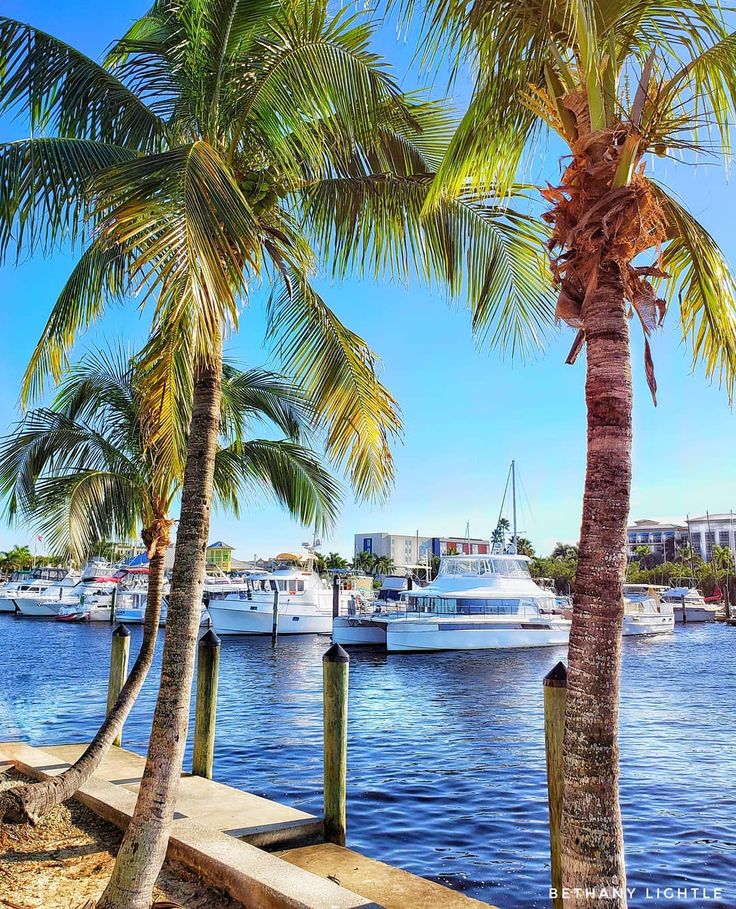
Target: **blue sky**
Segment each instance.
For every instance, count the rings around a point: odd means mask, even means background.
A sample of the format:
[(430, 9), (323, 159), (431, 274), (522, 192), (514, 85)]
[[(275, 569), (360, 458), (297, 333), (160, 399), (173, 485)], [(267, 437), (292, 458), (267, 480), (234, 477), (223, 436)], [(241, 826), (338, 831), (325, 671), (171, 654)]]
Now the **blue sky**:
[[(372, 345), (382, 359), (382, 378), (401, 404), (405, 422), (404, 440), (396, 449), (397, 483), (388, 503), (376, 506), (354, 503), (349, 495), (334, 534), (324, 540), (323, 549), (352, 553), (353, 533), (383, 530), (400, 533), (463, 534), (468, 521), (472, 536), (488, 536), (495, 524), (510, 459), (516, 458), (521, 478), (520, 527), (543, 553), (558, 540), (575, 541), (579, 528), (585, 452), (584, 357), (573, 367), (563, 365), (573, 334), (566, 328), (553, 337), (545, 354), (532, 364), (512, 363), (475, 344), (463, 306), (449, 307), (444, 298), (421, 287), (353, 280), (339, 284), (323, 279), (321, 289), (340, 316)], [(674, 307), (652, 345), (659, 388), (659, 407), (653, 408), (645, 383), (639, 329), (632, 324), (635, 399), (633, 517), (655, 517), (736, 509), (736, 484), (730, 456), (736, 441), (736, 423), (724, 393), (691, 370), (690, 358), (681, 341)], [(62, 255), (0, 268), (0, 296), (4, 329), (0, 334), (0, 430), (16, 419), (20, 376), (73, 260)], [(28, 21), (96, 56), (147, 6), (134, 0), (102, 5), (84, 0), (5, 0), (3, 14)], [(732, 265), (736, 260), (736, 237), (732, 222), (736, 204), (735, 188), (719, 165), (679, 166), (657, 160), (657, 177), (669, 183), (720, 241)], [(276, 507), (255, 501), (240, 520), (215, 512), (211, 537), (230, 541), (241, 558), (292, 548), (310, 536)], [(242, 320), (240, 334), (229, 341), (228, 353), (251, 365), (264, 364), (262, 300), (254, 299)], [(79, 349), (112, 337), (136, 342), (145, 336), (147, 321), (132, 310), (111, 310), (100, 325), (80, 340)], [(398, 38), (394, 27), (386, 23), (379, 32), (375, 45), (394, 65), (406, 88), (423, 84), (412, 65), (412, 44)], [(557, 149), (538, 149), (529, 168), (554, 183), (560, 170)], [(33, 539), (28, 530), (0, 526), (0, 549)], [(0, 121), (0, 140), (22, 136), (20, 124)], [(434, 91), (442, 96), (446, 89), (440, 77)], [(468, 85), (455, 88), (461, 103)]]

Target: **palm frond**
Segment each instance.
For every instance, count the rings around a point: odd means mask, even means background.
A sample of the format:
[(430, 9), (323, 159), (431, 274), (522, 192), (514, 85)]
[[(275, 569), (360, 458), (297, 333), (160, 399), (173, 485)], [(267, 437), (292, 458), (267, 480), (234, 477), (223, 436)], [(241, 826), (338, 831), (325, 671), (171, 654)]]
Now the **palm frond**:
[(309, 435), (314, 414), (313, 408), (300, 389), (282, 375), (262, 368), (255, 368), (242, 371), (225, 362), (223, 369), (222, 394), (222, 409), (223, 433), (227, 436), (241, 441), (249, 421), (253, 418), (269, 420), (291, 440), (296, 442)]
[(57, 250), (63, 242), (75, 242), (84, 232), (85, 219), (89, 216), (90, 190), (94, 176), (107, 168), (134, 157), (134, 153), (120, 146), (81, 139), (51, 137), (26, 139), (0, 144), (0, 184), (4, 188), (0, 197), (0, 261), (4, 260), (13, 240), (17, 257), (39, 251), (47, 255)]
[(708, 378), (716, 378), (725, 389), (732, 401), (736, 376), (736, 279), (717, 243), (704, 227), (660, 185), (651, 182), (669, 225), (668, 233), (669, 241), (662, 255), (660, 267), (670, 275), (666, 287), (667, 296), (672, 299), (677, 294), (679, 301), (679, 316), (684, 339), (692, 349), (693, 366), (702, 365)]
[(215, 464), (215, 488), (218, 499), (236, 514), (240, 512), (240, 499), (255, 491), (266, 492), (304, 526), (316, 526), (323, 532), (335, 523), (341, 498), (340, 486), (326, 469), (313, 451), (289, 440), (269, 440), (257, 439), (233, 444), (218, 451)]
[(52, 311), (48, 321), (34, 350), (23, 378), (21, 389), (21, 401), (25, 403), (42, 395), (49, 375), (58, 383), (68, 363), (67, 356), (79, 333), (88, 328), (101, 314), (107, 304), (121, 300), (129, 286), (127, 261), (122, 249), (102, 236), (95, 239), (82, 255), (66, 283)]
[(329, 457), (344, 465), (358, 496), (374, 499), (385, 494), (393, 481), (393, 460), (389, 442), (402, 430), (398, 404), (378, 379), (374, 354), (363, 340), (344, 326), (302, 275), (294, 274), (281, 291), (272, 293), (268, 306), (268, 337), (278, 351), (279, 357), (313, 403), (319, 419), (326, 429), (326, 449)]
[(69, 45), (30, 25), (5, 17), (0, 17), (0, 111), (23, 111), (28, 117), (32, 131), (51, 130), (60, 136), (113, 144), (136, 150), (152, 150), (161, 144), (165, 131), (165, 123), (109, 71)]

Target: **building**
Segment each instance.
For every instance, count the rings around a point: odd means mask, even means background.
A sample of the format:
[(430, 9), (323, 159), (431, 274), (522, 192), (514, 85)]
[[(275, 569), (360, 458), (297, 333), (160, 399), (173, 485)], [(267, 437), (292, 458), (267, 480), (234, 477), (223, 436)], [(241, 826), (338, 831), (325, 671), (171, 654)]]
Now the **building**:
[(409, 535), (394, 534), (382, 532), (355, 534), (354, 540), (355, 547), (354, 551), (356, 556), (365, 551), (379, 557), (389, 557), (397, 571), (405, 571), (411, 566), (416, 565), (423, 561), (427, 561), (426, 556), (422, 557), (422, 553), (426, 551), (431, 538), (417, 534)]
[(736, 548), (734, 534), (734, 528), (736, 521), (732, 513), (716, 513), (687, 519), (693, 554), (707, 561), (711, 560), (714, 545), (730, 548), (736, 558)]
[(677, 550), (681, 546), (692, 545), (694, 555), (706, 561), (711, 560), (714, 545), (730, 548), (736, 560), (736, 539), (735, 534), (736, 520), (731, 513), (713, 513), (686, 519), (680, 522), (667, 522), (648, 519), (638, 520), (628, 527), (628, 558), (635, 558), (637, 548), (647, 546), (652, 553), (661, 556), (663, 560), (670, 561), (675, 558)]
[(687, 542), (688, 532), (687, 524), (683, 522), (672, 522), (649, 519), (644, 519), (636, 521), (627, 528), (628, 540), (628, 558), (638, 557), (636, 550), (643, 546), (647, 546), (651, 553), (661, 556), (663, 561), (670, 561), (674, 559), (678, 548)]
[(226, 573), (232, 571), (232, 554), (234, 547), (230, 546), (222, 541), (218, 541), (209, 544), (206, 550), (206, 561), (207, 565), (218, 569)]
[(449, 554), (486, 554), (490, 552), (491, 546), (490, 541), (485, 539), (461, 537), (432, 537), (415, 534), (411, 535), (393, 534), (384, 532), (354, 534), (354, 551), (356, 556), (365, 551), (379, 557), (383, 556), (391, 559), (397, 571), (404, 571), (413, 566), (428, 563), (432, 556), (441, 556)]

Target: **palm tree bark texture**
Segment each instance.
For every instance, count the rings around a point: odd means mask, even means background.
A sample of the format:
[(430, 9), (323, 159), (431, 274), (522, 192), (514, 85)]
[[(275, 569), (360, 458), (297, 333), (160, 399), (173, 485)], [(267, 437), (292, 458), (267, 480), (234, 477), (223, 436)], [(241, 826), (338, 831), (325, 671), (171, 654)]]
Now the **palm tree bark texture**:
[[(580, 543), (569, 650), (568, 688), (564, 745), (565, 788), (562, 828), (563, 884), (567, 891), (565, 906), (619, 909), (626, 906), (626, 880), (618, 786), (618, 749), (617, 740), (627, 525), (631, 484), (632, 394), (628, 318), (629, 307), (638, 314), (646, 333), (661, 304), (647, 278), (660, 273), (656, 268), (637, 268), (631, 263), (636, 255), (664, 239), (664, 218), (642, 173), (628, 167), (622, 180), (620, 161), (625, 144), (620, 130), (606, 129), (583, 133), (573, 148), (573, 160), (565, 172), (561, 186), (543, 193), (555, 205), (545, 217), (553, 226), (551, 248), (562, 250), (551, 264), (559, 288), (558, 315), (580, 330), (568, 361), (572, 362), (586, 344), (587, 461)], [(653, 396), (656, 390), (646, 341), (648, 379)]]
[(0, 794), (0, 818), (6, 823), (37, 823), (54, 807), (69, 799), (94, 774), (120, 732), (141, 689), (153, 661), (161, 611), (164, 577), (164, 557), (170, 541), (170, 527), (173, 522), (164, 519), (156, 522), (156, 527), (144, 529), (143, 536), (149, 548), (149, 569), (146, 607), (140, 651), (115, 704), (85, 751), (69, 769), (41, 783), (33, 783), (9, 789)]
[(182, 765), (188, 727), (190, 702), (203, 590), (220, 414), (222, 371), (221, 347), (218, 343), (213, 362), (199, 368), (195, 380), (192, 415), (182, 495), (181, 510), (167, 619), (167, 630), (162, 663), (160, 690), (155, 709), (146, 765), (134, 814), (124, 836), (110, 881), (98, 904), (98, 909), (148, 909), (151, 893), (165, 857)]

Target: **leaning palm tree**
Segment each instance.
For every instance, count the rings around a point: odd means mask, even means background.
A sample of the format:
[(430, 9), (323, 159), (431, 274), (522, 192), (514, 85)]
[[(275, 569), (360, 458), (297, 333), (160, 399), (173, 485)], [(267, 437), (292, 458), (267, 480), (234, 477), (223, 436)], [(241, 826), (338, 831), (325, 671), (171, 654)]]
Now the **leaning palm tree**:
[(453, 294), (468, 293), (475, 322), (519, 348), (536, 342), (549, 313), (534, 222), (509, 207), (485, 204), (485, 193), (461, 190), (425, 216), (423, 208), (452, 129), (441, 107), (401, 94), (386, 64), (369, 49), (372, 27), (363, 15), (328, 15), (326, 0), (159, 0), (99, 65), (62, 42), (23, 23), (0, 18), (0, 106), (25, 113), (36, 137), (0, 148), (3, 195), (0, 211), (0, 252), (52, 251), (71, 239), (84, 249), (45, 329), (25, 378), (24, 398), (37, 393), (47, 374), (57, 376), (73, 338), (97, 317), (108, 302), (135, 294), (153, 304), (153, 328), (145, 354), (151, 408), (171, 394), (172, 358), (184, 350), (193, 369), (193, 398), (161, 686), (154, 716), (147, 769), (111, 882), (99, 906), (145, 906), (164, 856), (184, 747), (210, 512), (221, 401), (222, 339), (237, 326), (241, 306), (264, 281), (269, 286), (269, 336), (315, 406), (330, 458), (344, 463), (360, 496), (382, 495), (392, 478), (391, 440), (400, 428), (397, 404), (377, 379), (373, 352), (330, 311), (309, 280), (317, 265), (331, 261), (338, 276), (354, 268), (441, 280)]
[(463, 186), (492, 188), (499, 198), (507, 196), (520, 168), (529, 182), (532, 150), (549, 137), (567, 154), (559, 186), (539, 186), (547, 209), (542, 216), (551, 229), (550, 252), (551, 276), (557, 292), (557, 316), (577, 332), (567, 362), (572, 363), (585, 346), (587, 359), (588, 452), (569, 664), (565, 742), (565, 797), (562, 843), (565, 886), (583, 889), (574, 906), (621, 906), (626, 903), (622, 828), (619, 808), (617, 729), (627, 521), (630, 499), (632, 397), (628, 316), (634, 318), (644, 332), (644, 368), (653, 398), (656, 388), (649, 338), (674, 301), (685, 338), (708, 378), (718, 378), (731, 393), (736, 373), (736, 282), (714, 238), (651, 173), (656, 157), (691, 161), (694, 153), (727, 154), (736, 107), (736, 34), (729, 31), (730, 19), (718, 4), (693, 0), (559, 0), (479, 0), (471, 5), (459, 0), (429, 0), (422, 7), (425, 55), (440, 53), (445, 60), (449, 44), (456, 44), (456, 61), (469, 63), (475, 75), (473, 96), (428, 200), (428, 211)]
[[(155, 434), (146, 400), (145, 373), (121, 349), (90, 352), (69, 370), (50, 406), (30, 411), (0, 443), (0, 491), (6, 496), (8, 516), (35, 526), (61, 555), (79, 560), (94, 551), (100, 538), (131, 539), (140, 527), (149, 560), (147, 600), (141, 649), (117, 701), (85, 752), (71, 768), (47, 781), (4, 790), (0, 796), (0, 812), (9, 820), (35, 822), (52, 807), (68, 799), (93, 774), (122, 728), (153, 661), (164, 582), (164, 556), (170, 544), (173, 507), (181, 489), (182, 475), (171, 470), (171, 459), (161, 459), (162, 446), (149, 444)], [(237, 513), (245, 490), (262, 490), (270, 494), (300, 522), (325, 526), (334, 520), (340, 489), (304, 441), (308, 439), (312, 410), (300, 391), (282, 376), (260, 369), (241, 371), (227, 365), (223, 376), (223, 404), (214, 482), (219, 502)], [(181, 400), (170, 423), (181, 446), (186, 444), (187, 401)], [(285, 437), (277, 440), (251, 438), (257, 420), (266, 420)]]

